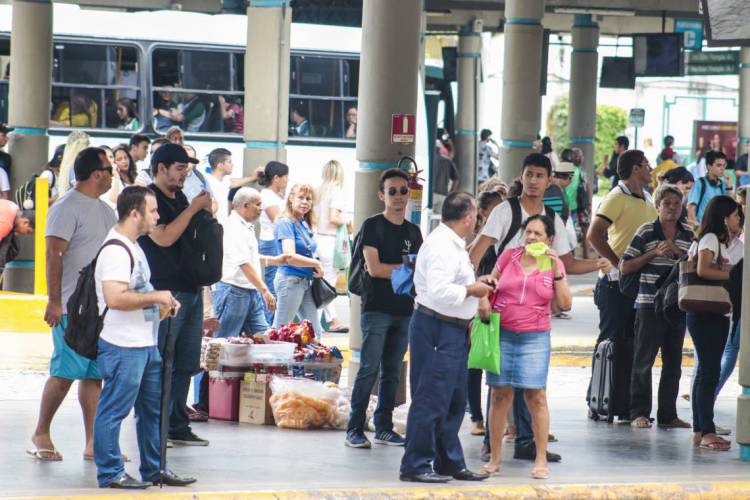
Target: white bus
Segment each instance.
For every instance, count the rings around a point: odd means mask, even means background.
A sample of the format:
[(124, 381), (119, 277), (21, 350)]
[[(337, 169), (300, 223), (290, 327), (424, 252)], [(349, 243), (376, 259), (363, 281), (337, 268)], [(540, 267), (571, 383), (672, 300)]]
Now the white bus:
[[(126, 141), (136, 132), (155, 137), (173, 123), (185, 130), (186, 142), (196, 147), (199, 157), (204, 158), (216, 147), (224, 147), (232, 151), (236, 163), (240, 165), (243, 151), (244, 58), (247, 24), (245, 16), (229, 14), (213, 15), (174, 11), (137, 12), (133, 13), (82, 9), (74, 5), (54, 4), (52, 95), (50, 106), (50, 152), (65, 140), (71, 129), (82, 129), (90, 135), (93, 145), (115, 145)], [(354, 193), (355, 140), (347, 135), (347, 111), (356, 110), (357, 102), (361, 30), (357, 28), (293, 23), (291, 32), (290, 109), (306, 117), (310, 124), (299, 136), (291, 118), (287, 154), (291, 170), (290, 181), (318, 184), (322, 165), (330, 159), (338, 159), (347, 167), (346, 192)], [(12, 6), (0, 4), (0, 121), (7, 121), (11, 17)], [(423, 99), (418, 107), (417, 161), (424, 169), (432, 152), (436, 113), (428, 120)], [(453, 110), (450, 86), (442, 83), (442, 70), (430, 67), (426, 79), (428, 89), (438, 89), (439, 93), (432, 92), (432, 100), (445, 100), (439, 107), (448, 130), (452, 132)], [(162, 116), (155, 118), (154, 112), (168, 103), (182, 107), (184, 121), (172, 123)]]

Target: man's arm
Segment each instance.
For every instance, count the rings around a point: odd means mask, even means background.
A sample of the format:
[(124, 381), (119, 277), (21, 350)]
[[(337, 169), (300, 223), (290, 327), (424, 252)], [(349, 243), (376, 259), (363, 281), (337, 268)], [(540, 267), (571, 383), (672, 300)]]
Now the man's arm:
[(374, 278), (391, 279), (391, 271), (399, 267), (402, 264), (385, 264), (380, 261), (378, 250), (374, 247), (365, 245), (363, 248), (363, 255), (365, 260), (366, 270), (369, 275)]
[(210, 195), (206, 192), (203, 192), (194, 198), (190, 205), (169, 224), (161, 225), (156, 226), (149, 236), (156, 244), (162, 247), (168, 247), (174, 244), (185, 231), (192, 217), (201, 209), (207, 210), (211, 210), (213, 201)]
[(127, 311), (132, 311), (142, 309), (154, 305), (158, 305), (165, 308), (172, 308), (177, 306), (177, 302), (172, 295), (170, 291), (156, 291), (141, 293), (131, 290), (128, 283), (116, 281), (111, 281), (107, 280), (102, 282), (102, 288), (104, 296), (104, 300), (109, 309)]
[(692, 224), (696, 224), (697, 222), (696, 216), (697, 208), (696, 204), (690, 203), (692, 204), (688, 204), (687, 209), (687, 213), (688, 213), (687, 217), (688, 221), (692, 223)]
[(579, 259), (574, 256), (573, 252), (569, 252), (559, 257), (563, 263), (568, 274), (585, 274), (607, 267), (603, 261), (605, 259)]
[(472, 265), (476, 271), (482, 258), (490, 246), (495, 244), (497, 240), (488, 236), (480, 234), (475, 239), (469, 246), (469, 254)]
[(62, 261), (62, 257), (68, 248), (69, 242), (61, 238), (50, 236), (46, 236), (46, 277), (48, 288), (48, 303), (46, 309), (44, 318), (46, 323), (51, 326), (56, 326), (60, 321), (62, 314), (61, 291), (61, 285), (63, 266)]
[[(619, 263), (619, 259), (610, 246), (607, 239), (607, 232), (611, 222), (607, 219), (597, 214), (594, 218), (588, 231), (587, 238), (589, 242), (599, 254), (601, 256), (609, 261), (611, 265), (616, 267)], [(561, 260), (565, 261), (561, 256)], [(572, 274), (572, 271), (568, 271)], [(567, 262), (566, 267), (567, 270)]]

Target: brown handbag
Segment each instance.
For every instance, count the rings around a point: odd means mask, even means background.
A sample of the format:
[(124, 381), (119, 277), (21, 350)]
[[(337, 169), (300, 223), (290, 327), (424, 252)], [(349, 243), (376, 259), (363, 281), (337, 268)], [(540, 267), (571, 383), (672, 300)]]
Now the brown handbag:
[[(679, 309), (685, 312), (700, 314), (710, 314), (725, 315), (731, 312), (732, 308), (730, 297), (724, 281), (707, 280), (700, 277), (697, 272), (697, 256), (694, 260), (679, 262), (679, 281), (678, 304)], [(716, 267), (722, 269), (722, 260), (721, 251), (719, 250)]]

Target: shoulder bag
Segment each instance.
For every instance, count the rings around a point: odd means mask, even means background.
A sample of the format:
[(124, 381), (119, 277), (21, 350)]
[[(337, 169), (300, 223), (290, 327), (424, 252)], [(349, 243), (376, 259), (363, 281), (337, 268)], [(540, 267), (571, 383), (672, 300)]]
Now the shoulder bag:
[[(700, 277), (697, 271), (697, 254), (692, 260), (679, 262), (679, 280), (678, 303), (679, 309), (685, 312), (700, 314), (711, 314), (724, 315), (729, 313), (732, 309), (729, 293), (723, 281), (707, 280)], [(722, 269), (722, 259), (720, 246), (715, 267)]]

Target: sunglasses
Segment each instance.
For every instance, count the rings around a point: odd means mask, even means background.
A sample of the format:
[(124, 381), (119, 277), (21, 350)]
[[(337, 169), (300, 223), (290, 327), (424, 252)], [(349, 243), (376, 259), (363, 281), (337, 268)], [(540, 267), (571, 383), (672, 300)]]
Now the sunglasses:
[(106, 167), (103, 167), (96, 170), (102, 171), (105, 171), (111, 174), (113, 174), (113, 168), (110, 166)]
[(570, 179), (572, 178), (572, 174), (560, 173), (555, 173), (552, 175), (556, 178), (561, 179)]
[(387, 192), (389, 196), (395, 196), (398, 192), (402, 195), (406, 195), (410, 192), (408, 187), (402, 187), (398, 189), (394, 187), (390, 187)]

